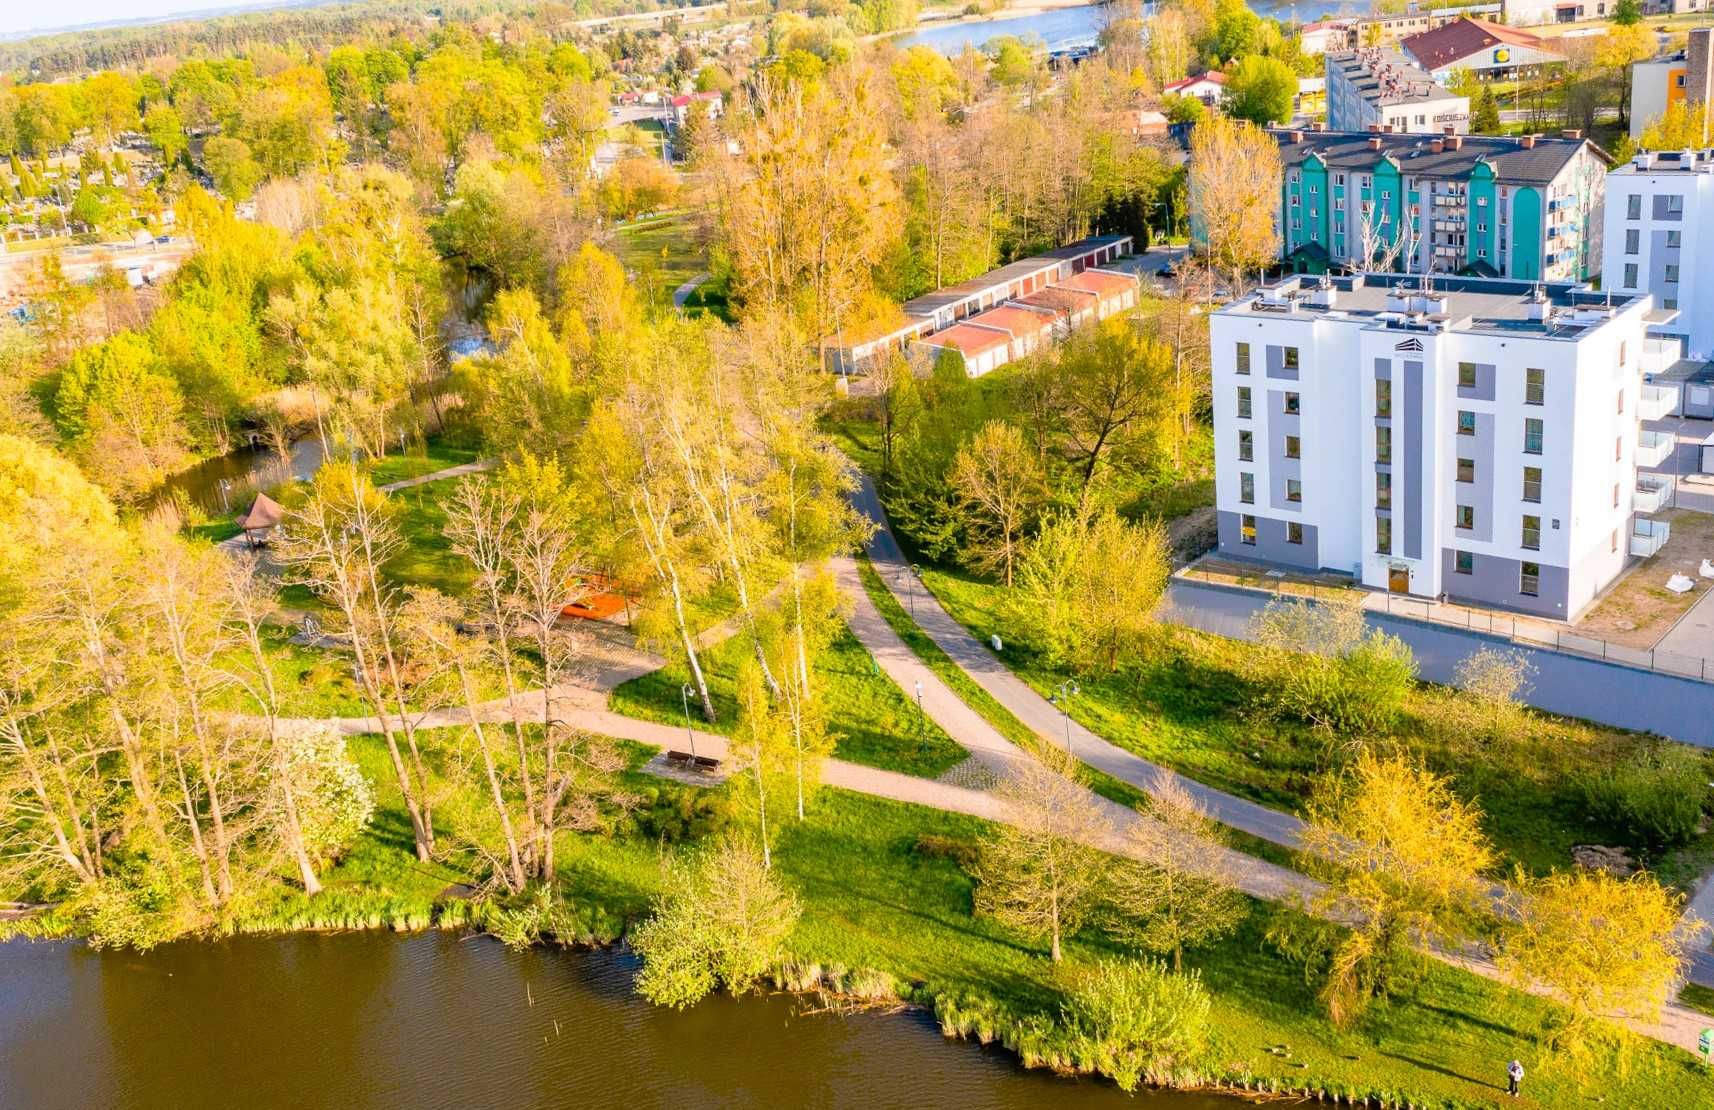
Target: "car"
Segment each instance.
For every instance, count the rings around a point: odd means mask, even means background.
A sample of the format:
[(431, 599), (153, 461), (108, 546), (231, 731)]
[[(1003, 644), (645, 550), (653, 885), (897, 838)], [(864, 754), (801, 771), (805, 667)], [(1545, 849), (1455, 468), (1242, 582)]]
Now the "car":
[(159, 235), (154, 238), (154, 243), (161, 245), (169, 244), (171, 241), (171, 235)]

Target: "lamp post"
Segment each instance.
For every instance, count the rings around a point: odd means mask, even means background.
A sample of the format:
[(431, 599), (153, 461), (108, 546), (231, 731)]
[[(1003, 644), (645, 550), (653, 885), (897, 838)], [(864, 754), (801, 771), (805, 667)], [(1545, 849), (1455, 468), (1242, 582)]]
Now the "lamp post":
[(1079, 688), (1075, 682), (1067, 681), (1059, 684), (1054, 695), (1049, 700), (1061, 710), (1064, 722), (1066, 745), (1067, 753), (1073, 753), (1072, 737), (1069, 728), (1069, 699), (1080, 692)]
[(694, 742), (694, 734), (688, 709), (688, 699), (692, 691), (690, 683), (683, 683), (680, 688), (687, 734), (687, 741), (689, 748), (689, 753), (694, 761), (695, 757)]
[(923, 707), (923, 686), (920, 679), (915, 681), (915, 694), (919, 715), (919, 729), (926, 730), (926, 719)]

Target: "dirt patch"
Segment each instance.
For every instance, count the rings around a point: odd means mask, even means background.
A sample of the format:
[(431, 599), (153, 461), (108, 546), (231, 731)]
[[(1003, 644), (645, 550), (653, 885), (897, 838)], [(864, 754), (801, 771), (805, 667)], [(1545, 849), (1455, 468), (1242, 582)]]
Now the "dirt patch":
[(1167, 528), (1174, 565), (1183, 565), (1214, 549), (1218, 543), (1217, 513), (1213, 506), (1204, 506), (1193, 510), (1169, 522)]
[[(1656, 555), (1636, 565), (1574, 626), (1579, 633), (1640, 650), (1652, 649), (1680, 618), (1714, 586), (1714, 579), (1701, 578), (1698, 573), (1702, 558), (1714, 559), (1714, 515), (1674, 508), (1656, 516), (1670, 524), (1671, 532), (1666, 545)], [(1672, 574), (1685, 574), (1697, 583), (1695, 589), (1678, 595), (1664, 588)]]

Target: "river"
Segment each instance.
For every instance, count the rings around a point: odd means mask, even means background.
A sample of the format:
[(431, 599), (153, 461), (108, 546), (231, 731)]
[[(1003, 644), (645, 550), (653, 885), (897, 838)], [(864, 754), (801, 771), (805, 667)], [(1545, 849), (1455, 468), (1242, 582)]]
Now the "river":
[[(899, 35), (898, 46), (929, 45), (949, 56), (959, 54), (968, 43), (979, 48), (992, 39), (1003, 36), (1013, 36), (1029, 41), (1039, 40), (1046, 49), (1053, 51), (1095, 43), (1104, 23), (1103, 4), (1052, 9), (1028, 15), (1006, 17), (1002, 11), (996, 19), (968, 22), (928, 24), (913, 32)], [(1319, 18), (1322, 13), (1361, 14), (1371, 9), (1373, 0), (1348, 0), (1320, 5), (1295, 3), (1291, 0), (1251, 0), (1250, 6), (1259, 14), (1284, 21)]]
[(681, 1013), (645, 1005), (630, 992), (634, 961), (621, 952), (510, 951), (488, 938), (463, 934), (295, 934), (174, 943), (145, 954), (91, 951), (73, 943), (5, 942), (0, 954), (0, 1108), (154, 1108), (563, 1107), (982, 1107), (1009, 1110), (1048, 1105), (1076, 1110), (1146, 1106), (1153, 1110), (1233, 1110), (1235, 1100), (1208, 1095), (1154, 1092), (1128, 1097), (1107, 1083), (1023, 1070), (1003, 1049), (947, 1040), (924, 1014), (811, 1015), (789, 997), (714, 998)]

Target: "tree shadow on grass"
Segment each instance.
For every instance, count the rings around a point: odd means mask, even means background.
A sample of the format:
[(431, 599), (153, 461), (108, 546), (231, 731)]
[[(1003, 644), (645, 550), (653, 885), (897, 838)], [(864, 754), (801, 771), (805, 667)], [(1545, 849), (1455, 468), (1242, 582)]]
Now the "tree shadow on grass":
[[(1381, 1051), (1379, 1055), (1428, 1071), (1468, 1083), (1485, 1089), (1504, 1090), (1503, 1085), (1498, 1083), (1473, 1077), (1453, 1070), (1444, 1066), (1399, 1053)], [(1499, 1068), (1504, 1069), (1502, 1063)]]

